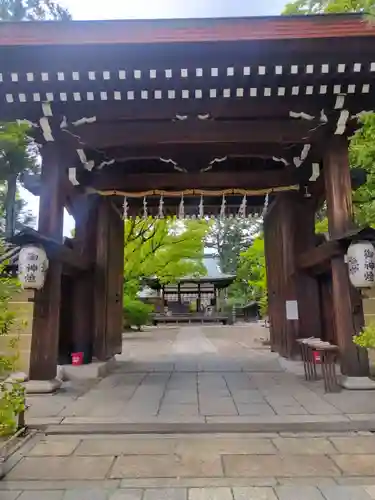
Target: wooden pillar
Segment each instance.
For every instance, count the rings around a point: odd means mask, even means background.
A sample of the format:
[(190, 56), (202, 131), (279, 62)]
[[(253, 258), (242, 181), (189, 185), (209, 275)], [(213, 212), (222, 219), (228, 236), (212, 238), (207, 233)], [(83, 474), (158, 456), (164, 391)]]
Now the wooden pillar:
[[(92, 358), (93, 338), (94, 318), (93, 319), (94, 301), (95, 277), (92, 269), (74, 276), (72, 304), (72, 346), (73, 352), (84, 352), (86, 360)], [(74, 248), (80, 255), (84, 256), (94, 263), (95, 260), (97, 212), (97, 206), (98, 198), (95, 196), (87, 196), (83, 195), (76, 200), (74, 204), (75, 231)]]
[(100, 360), (105, 360), (121, 352), (122, 342), (123, 310), (123, 283), (124, 261), (124, 225), (119, 212), (115, 210), (112, 200), (105, 198), (100, 198), (98, 205), (96, 243), (96, 252), (94, 314), (94, 332), (93, 355)]
[[(60, 310), (62, 263), (54, 261), (50, 261), (45, 284), (43, 289), (35, 293), (35, 301), (30, 361), (30, 369), (29, 376), (31, 380), (53, 380), (56, 376), (58, 352)], [(66, 173), (62, 166), (55, 143), (51, 142), (44, 145), (41, 151), (42, 159), (41, 192), (40, 196), (38, 229), (40, 233), (62, 243), (63, 239), (63, 221), (64, 199), (62, 187), (62, 180)]]
[[(301, 337), (320, 336), (320, 319), (318, 285), (314, 278), (299, 272), (296, 266), (297, 255), (314, 245), (314, 212), (312, 202), (298, 193), (283, 193), (278, 196), (266, 217), (264, 225), (265, 251), (267, 273), (271, 344), (272, 349), (287, 357), (293, 356), (296, 352), (297, 348), (295, 340)], [(298, 318), (287, 317), (287, 302), (297, 302)]]
[[(348, 274), (348, 269), (343, 256), (337, 256), (331, 260), (332, 282), (333, 317), (337, 340), (340, 350), (341, 365), (342, 373), (349, 376), (368, 376), (368, 363), (365, 351), (356, 347), (352, 341), (355, 330), (351, 292), (351, 286)], [(327, 147), (324, 159), (324, 172), (328, 217), (329, 232), (331, 237), (340, 237), (353, 226), (352, 193), (349, 165), (348, 148), (347, 140), (341, 136), (334, 136)]]

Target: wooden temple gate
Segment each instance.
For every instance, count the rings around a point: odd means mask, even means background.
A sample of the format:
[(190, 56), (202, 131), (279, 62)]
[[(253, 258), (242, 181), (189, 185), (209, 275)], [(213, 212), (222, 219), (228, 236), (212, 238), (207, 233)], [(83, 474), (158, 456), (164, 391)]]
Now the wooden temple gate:
[[(327, 299), (322, 298), (322, 280), (317, 270), (324, 263), (331, 283), (323, 288), (332, 305), (330, 326), (340, 347), (343, 372), (349, 375), (366, 375), (366, 365), (351, 340), (354, 332), (352, 292), (343, 253), (335, 242), (352, 226), (351, 182), (347, 139), (357, 126), (356, 113), (375, 109), (375, 28), (356, 15), (329, 16), (153, 21), (0, 23), (0, 120), (29, 120), (32, 135), (41, 146), (42, 163), (39, 228), (34, 238), (46, 247), (51, 259), (46, 286), (36, 294), (30, 373), (31, 379), (50, 380), (56, 376), (59, 337), (69, 334), (75, 346), (89, 345), (95, 359), (106, 360), (121, 349), (122, 280), (123, 270), (123, 206), (125, 197), (127, 215), (143, 213), (158, 215), (162, 196), (164, 213), (178, 213), (183, 196), (185, 214), (198, 215), (200, 199), (204, 201), (205, 214), (220, 213), (224, 193), (227, 213), (238, 214), (245, 200), (246, 213), (262, 212), (267, 193), (269, 204), (264, 223), (273, 349), (288, 357), (294, 354), (296, 337), (333, 336), (327, 329)], [(326, 199), (331, 240), (316, 247), (314, 232), (314, 215)], [(76, 234), (68, 246), (62, 243), (64, 205), (76, 219)], [(72, 294), (61, 302), (63, 276)], [(287, 316), (287, 305), (299, 310), (296, 316)], [(64, 310), (65, 321), (60, 321), (60, 309)]]

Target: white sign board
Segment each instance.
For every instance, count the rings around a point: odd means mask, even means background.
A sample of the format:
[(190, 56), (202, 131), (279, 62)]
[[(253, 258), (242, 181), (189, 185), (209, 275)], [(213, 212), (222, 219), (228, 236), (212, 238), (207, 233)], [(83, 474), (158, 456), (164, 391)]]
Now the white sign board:
[(293, 301), (286, 301), (286, 316), (287, 320), (297, 320), (299, 319), (298, 308), (298, 302), (295, 300), (291, 300)]

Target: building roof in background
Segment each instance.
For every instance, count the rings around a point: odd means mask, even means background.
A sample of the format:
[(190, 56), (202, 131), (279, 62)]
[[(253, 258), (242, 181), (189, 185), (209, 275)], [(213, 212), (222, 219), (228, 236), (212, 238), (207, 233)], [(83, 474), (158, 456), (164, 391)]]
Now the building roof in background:
[[(186, 276), (181, 278), (176, 281), (179, 283), (215, 283), (221, 288), (225, 288), (229, 286), (236, 278), (236, 274), (226, 274), (221, 271), (218, 257), (211, 255), (205, 255), (202, 260), (203, 265), (206, 270), (206, 274), (202, 276)], [(145, 280), (148, 286), (154, 289), (159, 289), (163, 286), (156, 277), (152, 277)]]
[(205, 42), (233, 41), (285, 40), (296, 39), (358, 37), (374, 36), (375, 29), (372, 23), (364, 23), (362, 14), (329, 14), (324, 15), (298, 16), (278, 16), (227, 18), (128, 20), (71, 21), (67, 22), (39, 21), (0, 23), (0, 45), (5, 46), (79, 45), (120, 44), (188, 43)]
[[(231, 278), (235, 279), (236, 276), (228, 274), (222, 272), (220, 266), (219, 258), (213, 255), (206, 255), (203, 259), (203, 265), (206, 269), (206, 274), (202, 278), (206, 280), (210, 279), (214, 280), (219, 279), (226, 279)], [(185, 277), (188, 278), (190, 277)]]

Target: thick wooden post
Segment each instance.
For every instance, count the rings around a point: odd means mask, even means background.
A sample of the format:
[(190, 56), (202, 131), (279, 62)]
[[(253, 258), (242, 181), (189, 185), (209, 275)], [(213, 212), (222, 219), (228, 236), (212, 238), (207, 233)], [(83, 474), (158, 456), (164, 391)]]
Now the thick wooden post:
[(122, 220), (109, 199), (103, 198), (99, 200), (97, 223), (96, 244), (96, 254), (94, 314), (95, 321), (94, 330), (94, 356), (101, 361), (111, 358), (114, 354), (121, 352), (122, 336), (122, 309), (124, 258), (124, 226)]
[[(349, 279), (347, 266), (342, 255), (333, 258), (331, 262), (332, 279), (333, 316), (338, 344), (340, 348), (341, 368), (343, 374), (350, 376), (368, 376), (368, 363), (366, 353), (353, 344), (352, 339), (355, 332), (351, 294), (351, 287)], [(324, 175), (328, 214), (329, 232), (331, 237), (339, 237), (353, 226), (352, 194), (347, 141), (344, 137), (337, 136), (332, 138), (327, 148), (324, 159)]]
[[(31, 380), (53, 380), (56, 376), (58, 352), (61, 287), (62, 264), (55, 261), (50, 261), (49, 267), (45, 284), (41, 291), (36, 292), (32, 335), (29, 376)], [(44, 145), (41, 152), (42, 158), (42, 175), (38, 229), (40, 233), (62, 243), (63, 233), (63, 220), (64, 200), (61, 181), (66, 172), (61, 168), (61, 164), (55, 144), (51, 142)]]
[[(269, 306), (269, 313), (271, 325), (271, 348), (284, 356), (291, 357), (296, 351), (296, 338), (314, 336), (319, 336), (321, 327), (320, 322), (319, 297), (316, 279), (297, 270), (296, 263), (298, 254), (314, 246), (314, 210), (311, 201), (296, 193), (283, 193), (278, 196), (265, 219), (264, 227)], [(287, 302), (297, 302), (298, 318), (295, 316), (287, 318)]]
[[(94, 309), (94, 300), (95, 278), (92, 268), (75, 276), (73, 285), (72, 310), (72, 348), (74, 352), (84, 352), (84, 357), (85, 361), (91, 360), (93, 347)], [(97, 204), (98, 200), (96, 196), (81, 196), (74, 204), (75, 229), (74, 248), (80, 255), (87, 257), (90, 261), (94, 262), (95, 258), (97, 221)]]

